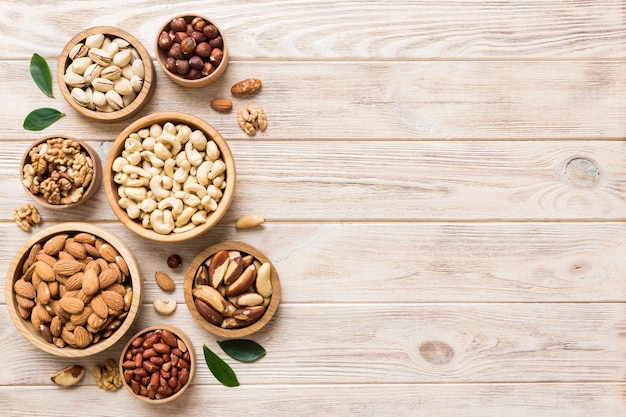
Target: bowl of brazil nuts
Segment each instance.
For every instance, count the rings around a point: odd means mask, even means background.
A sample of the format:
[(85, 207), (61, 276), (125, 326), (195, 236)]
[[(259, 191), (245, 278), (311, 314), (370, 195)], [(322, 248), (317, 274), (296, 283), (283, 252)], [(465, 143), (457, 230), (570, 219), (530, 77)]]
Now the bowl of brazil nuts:
[(84, 223), (60, 223), (40, 231), (21, 246), (9, 267), (5, 288), (6, 301), (10, 316), (18, 331), (34, 346), (48, 353), (63, 357), (85, 357), (100, 353), (112, 346), (123, 337), (135, 321), (142, 300), (142, 276), (136, 259), (123, 241), (114, 235), (98, 227)]
[(104, 186), (107, 199), (115, 214), (128, 228), (142, 237), (161, 242), (180, 242), (200, 236), (216, 225), (222, 218), (230, 206), (234, 193), (236, 176), (233, 156), (226, 142), (216, 129), (206, 122), (194, 116), (177, 112), (167, 112), (149, 115), (137, 120), (124, 129), (113, 144), (105, 162), (104, 175)]
[(102, 171), (100, 159), (95, 151), (86, 143), (66, 135), (51, 135), (37, 140), (27, 149), (22, 158), (21, 165), (21, 182), (27, 193), (40, 205), (49, 208), (66, 208), (78, 206), (91, 198), (99, 189), (102, 179)]
[(176, 16), (168, 20), (159, 30), (155, 46), (157, 61), (167, 76), (176, 84), (186, 87), (204, 87), (217, 80), (225, 71), (229, 61), (228, 49), (222, 32), (213, 21), (204, 16), (185, 14)]
[(59, 87), (64, 98), (79, 113), (91, 119), (104, 122), (113, 122), (128, 119), (144, 108), (154, 93), (156, 80), (151, 57), (143, 45), (131, 34), (118, 28), (107, 26), (98, 26), (81, 31), (66, 44), (59, 57), (57, 73)]
[(143, 329), (134, 335), (123, 348), (119, 362), (120, 373), (123, 377), (126, 389), (136, 398), (142, 401), (153, 404), (159, 404), (172, 401), (181, 396), (190, 385), (196, 370), (196, 355), (191, 341), (185, 333), (176, 327), (169, 325), (160, 324)]
[(265, 326), (275, 314), (280, 301), (281, 291), (278, 273), (269, 259), (257, 249), (242, 242), (223, 242), (208, 247), (194, 258), (185, 275), (184, 286), (185, 302), (191, 314), (201, 326), (217, 336), (231, 338), (240, 338), (256, 332)]

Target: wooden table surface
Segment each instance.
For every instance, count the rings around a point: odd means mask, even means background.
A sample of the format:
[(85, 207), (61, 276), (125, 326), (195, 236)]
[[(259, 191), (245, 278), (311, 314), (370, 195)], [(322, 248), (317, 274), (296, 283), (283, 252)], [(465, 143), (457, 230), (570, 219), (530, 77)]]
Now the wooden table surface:
[[(77, 362), (88, 369), (120, 354), (121, 342), (99, 356), (82, 360), (59, 359), (36, 349), (23, 338), (9, 319), (4, 292), (0, 292), (0, 414), (10, 416), (174, 416), (264, 416), (626, 416), (626, 204), (626, 4), (623, 0), (395, 1), (290, 0), (286, 1), (20, 1), (1, 1), (0, 114), (0, 275), (5, 276), (18, 247), (30, 237), (13, 223), (13, 208), (30, 202), (19, 181), (19, 161), (29, 143), (47, 134), (64, 133), (88, 141), (104, 160), (115, 137), (129, 122), (103, 124), (82, 118), (65, 103), (55, 82), (53, 99), (43, 96), (27, 73), (33, 52), (42, 55), (50, 65), (55, 80), (57, 57), (66, 42), (80, 30), (99, 25), (119, 26), (139, 39), (153, 56), (158, 27), (175, 14), (194, 12), (215, 18), (225, 34), (231, 56), (227, 71), (217, 83), (196, 91), (176, 86), (156, 67), (157, 89), (150, 103), (137, 117), (161, 111), (193, 113), (212, 124), (229, 141), (238, 169), (234, 202), (219, 226), (200, 238), (181, 244), (158, 244), (134, 235), (114, 217), (102, 188), (86, 206), (61, 212), (39, 208), (46, 223), (35, 230), (66, 221), (88, 221), (122, 237), (134, 252), (143, 272), (145, 295), (133, 332), (160, 322), (178, 326), (190, 335), (200, 356), (196, 377), (184, 397), (161, 408), (143, 404), (123, 390), (113, 393), (98, 389), (89, 373), (77, 387), (62, 389), (49, 382), (53, 371)], [(227, 359), (212, 336), (192, 319), (183, 301), (183, 269), (204, 247), (226, 240), (240, 240), (261, 249), (274, 263), (282, 281), (282, 303), (268, 327), (250, 337), (267, 348), (267, 357), (250, 365)], [(213, 97), (230, 97), (230, 85), (248, 76), (263, 79), (262, 92), (251, 98), (233, 98), (236, 108), (253, 101), (267, 110), (268, 130), (252, 138), (238, 128), (235, 112), (220, 115), (207, 105)], [(174, 272), (178, 309), (172, 317), (158, 316), (151, 305), (155, 297), (169, 298), (154, 284), (155, 271), (168, 271), (165, 261), (171, 252), (183, 255), (184, 267)], [(242, 385), (229, 389), (216, 381), (200, 358), (204, 343), (231, 363)], [(37, 107), (54, 107), (67, 115), (40, 133), (22, 129), (23, 118)], [(252, 213), (266, 217), (261, 228), (239, 230), (233, 225), (240, 216)]]

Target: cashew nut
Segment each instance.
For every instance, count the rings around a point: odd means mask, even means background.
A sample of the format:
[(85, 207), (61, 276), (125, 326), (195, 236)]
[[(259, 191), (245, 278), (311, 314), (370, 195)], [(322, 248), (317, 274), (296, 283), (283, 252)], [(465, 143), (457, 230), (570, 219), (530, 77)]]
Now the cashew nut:
[(149, 162), (153, 167), (162, 168), (165, 164), (164, 160), (160, 159), (156, 157), (155, 153), (149, 150), (145, 150), (141, 152), (141, 155), (144, 160)]
[(139, 202), (138, 206), (140, 210), (146, 213), (150, 213), (155, 210), (158, 206), (157, 202), (154, 199), (148, 198), (144, 200), (140, 202)]
[(117, 190), (118, 197), (122, 198), (126, 197), (125, 189), (126, 187), (122, 185), (120, 185)]
[(158, 203), (158, 210), (164, 211), (167, 209), (171, 209), (171, 213), (173, 218), (177, 218), (183, 211), (184, 207), (183, 201), (172, 196), (166, 198)]
[(151, 212), (149, 217), (150, 223), (154, 231), (160, 234), (168, 234), (174, 230), (175, 224), (171, 212), (167, 210), (163, 211), (158, 209)]
[(170, 159), (165, 160), (163, 168), (163, 173), (167, 176), (171, 178), (173, 177), (174, 173), (174, 168), (176, 165), (176, 161), (172, 158), (168, 158)]
[(174, 228), (173, 232), (176, 233), (183, 233), (191, 230), (196, 227), (195, 226), (193, 223), (189, 223), (182, 227), (178, 227)]
[(128, 215), (131, 219), (137, 219), (140, 215), (141, 213), (139, 208), (137, 202), (131, 200), (131, 199), (124, 197), (126, 198), (121, 198), (118, 202), (121, 208), (125, 209)]
[(188, 141), (192, 132), (190, 127), (186, 125), (178, 125), (177, 128), (177, 132), (176, 137), (179, 142), (183, 145)]
[(143, 177), (148, 178), (150, 177), (150, 174), (142, 168), (138, 166), (134, 165), (127, 164), (122, 167), (122, 172), (124, 173), (132, 176), (133, 174), (139, 177)]
[(207, 194), (212, 198), (217, 201), (217, 200), (221, 199), (221, 198), (223, 194), (221, 190), (217, 187), (215, 185), (211, 184), (206, 189)]
[(206, 150), (206, 154), (212, 162), (216, 160), (220, 157), (220, 153), (219, 149), (215, 143), (215, 142), (211, 140), (212, 141), (208, 141)]
[(160, 136), (163, 130), (161, 126), (161, 125), (154, 123), (156, 124), (152, 124), (149, 129), (151, 137), (156, 138)]
[(190, 164), (194, 166), (198, 166), (202, 163), (204, 159), (202, 154), (194, 147), (190, 139), (185, 145), (185, 153), (186, 157)]
[(215, 211), (217, 208), (217, 203), (214, 199), (207, 195), (201, 199), (201, 203), (204, 208), (208, 211)]
[(191, 218), (191, 222), (196, 225), (206, 223), (207, 219), (207, 212), (204, 210), (200, 210), (193, 214)]
[(189, 161), (184, 160), (181, 165), (175, 172), (173, 176), (173, 180), (178, 183), (184, 183), (187, 178), (189, 174), (191, 166), (189, 162)]
[(148, 128), (142, 128), (144, 129), (140, 129), (137, 133), (140, 138), (144, 139), (148, 138), (150, 133)]
[(137, 202), (140, 202), (147, 198), (147, 189), (144, 187), (126, 187), (125, 190), (126, 197)]
[(162, 200), (170, 196), (170, 191), (169, 191), (163, 187), (164, 177), (159, 175), (158, 175), (151, 178), (149, 184), (150, 188), (154, 195), (157, 200)]
[(154, 150), (154, 146), (156, 142), (154, 138), (150, 136), (146, 138), (145, 138), (142, 143), (143, 149), (147, 150), (148, 151), (152, 151)]
[[(177, 228), (183, 227), (189, 224), (191, 219), (192, 215), (196, 213), (197, 209), (196, 207), (192, 207), (188, 206), (183, 209), (182, 213), (178, 216), (176, 220), (175, 225)], [(193, 222), (192, 224), (191, 222), (192, 226), (193, 228)]]
[(139, 151), (143, 150), (143, 148), (141, 143), (142, 142), (137, 139), (131, 135), (130, 137), (126, 139), (125, 144), (125, 151), (129, 152), (130, 153)]
[(226, 166), (224, 162), (220, 160), (216, 160), (213, 164), (209, 173), (208, 177), (211, 181), (219, 175), (225, 172)]
[(154, 146), (154, 153), (156, 157), (164, 161), (173, 156), (172, 152), (162, 143), (157, 141)]
[(122, 171), (123, 166), (127, 165), (130, 163), (127, 159), (120, 156), (115, 159), (112, 164), (112, 168), (114, 172), (118, 173)]
[[(196, 195), (200, 199), (207, 195), (207, 189), (201, 185), (196, 182), (190, 182), (186, 181), (183, 185), (183, 190), (188, 193), (192, 193)], [(190, 176), (188, 179), (193, 178), (195, 178)]]
[(160, 299), (160, 298), (156, 298), (153, 302), (154, 309), (160, 314), (165, 315), (169, 315), (173, 314), (177, 307), (177, 304), (175, 300), (171, 300), (167, 302), (167, 303)]
[(201, 199), (197, 196), (193, 194), (187, 193), (186, 192), (182, 200), (182, 202), (186, 205), (191, 207), (195, 207), (201, 204)]
[(219, 189), (224, 189), (226, 185), (225, 179), (223, 174), (222, 174), (213, 179), (212, 183), (217, 187), (221, 188)]
[[(144, 160), (141, 167), (143, 169), (147, 172), (149, 173), (150, 177), (161, 174), (162, 169), (153, 165), (148, 161)], [(154, 158), (157, 159), (158, 161), (158, 158)]]
[(134, 165), (138, 165), (141, 160), (141, 155), (139, 151), (130, 152), (128, 151), (123, 151), (121, 155), (123, 157), (128, 160), (130, 164)]
[(191, 133), (189, 140), (192, 144), (194, 148), (201, 152), (205, 151), (205, 150), (207, 146), (207, 139), (203, 132), (199, 130), (196, 130)]

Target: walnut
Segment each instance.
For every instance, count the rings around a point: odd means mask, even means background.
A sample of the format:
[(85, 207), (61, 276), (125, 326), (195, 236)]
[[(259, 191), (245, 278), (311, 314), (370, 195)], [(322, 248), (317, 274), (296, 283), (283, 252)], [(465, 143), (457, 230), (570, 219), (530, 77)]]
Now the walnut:
[(30, 163), (24, 166), (22, 176), (23, 184), (35, 195), (41, 195), (51, 204), (72, 204), (78, 202), (93, 179), (93, 161), (75, 140), (63, 138), (52, 138), (29, 150)]
[(36, 207), (29, 204), (25, 204), (15, 209), (14, 214), (14, 219), (21, 229), (27, 232), (30, 232), (32, 226), (41, 223), (42, 219)]

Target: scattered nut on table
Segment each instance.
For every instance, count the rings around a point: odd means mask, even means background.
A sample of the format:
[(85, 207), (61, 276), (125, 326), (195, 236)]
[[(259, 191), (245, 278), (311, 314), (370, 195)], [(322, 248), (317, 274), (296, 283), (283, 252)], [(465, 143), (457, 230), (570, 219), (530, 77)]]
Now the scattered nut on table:
[(167, 266), (173, 269), (180, 267), (182, 263), (182, 259), (180, 255), (177, 254), (173, 254), (167, 257)]
[(79, 201), (92, 181), (94, 173), (92, 160), (78, 142), (72, 139), (58, 137), (49, 139), (30, 150), (28, 154), (30, 161), (23, 166), (22, 179), (24, 184), (33, 195), (42, 195), (48, 203), (56, 205), (69, 205)]
[(115, 391), (123, 386), (123, 380), (121, 374), (120, 374), (118, 365), (116, 361), (108, 358), (103, 366), (95, 365), (92, 371), (93, 376), (97, 386), (107, 391)]
[(263, 131), (267, 128), (267, 121), (265, 112), (262, 107), (256, 104), (250, 104), (244, 107), (243, 107), (238, 110), (238, 117), (237, 117), (239, 125), (244, 132), (250, 136), (254, 136), (258, 130)]
[(261, 88), (262, 84), (261, 80), (257, 78), (248, 78), (238, 82), (231, 87), (231, 93), (234, 95), (243, 95), (257, 92)]
[(175, 289), (175, 284), (171, 277), (167, 274), (163, 272), (159, 271), (158, 270), (155, 274), (155, 280), (157, 284), (163, 291), (168, 292), (173, 292)]
[(76, 384), (81, 381), (85, 373), (84, 367), (79, 365), (70, 365), (58, 371), (51, 376), (51, 381), (56, 384), (60, 386), (72, 386)]
[(245, 215), (237, 219), (235, 226), (240, 229), (250, 228), (258, 226), (264, 223), (265, 219), (262, 216), (253, 214)]
[(14, 210), (14, 219), (21, 229), (27, 232), (30, 232), (32, 226), (36, 225), (41, 223), (42, 219), (36, 207), (30, 204), (24, 204)]
[(210, 101), (210, 107), (217, 111), (222, 112), (227, 112), (231, 110), (233, 104), (231, 100), (224, 98), (217, 98)]
[(164, 315), (169, 315), (173, 314), (177, 307), (177, 303), (174, 299), (166, 302), (159, 298), (155, 298), (153, 302), (153, 306), (157, 313)]

